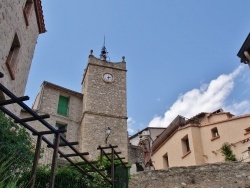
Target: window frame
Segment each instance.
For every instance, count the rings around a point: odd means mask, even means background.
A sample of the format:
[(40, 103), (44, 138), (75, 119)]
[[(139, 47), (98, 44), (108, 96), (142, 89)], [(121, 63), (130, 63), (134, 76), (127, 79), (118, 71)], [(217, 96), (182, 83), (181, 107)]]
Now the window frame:
[(250, 133), (250, 127), (249, 127), (244, 130), (247, 131), (243, 134), (246, 135)]
[[(67, 138), (67, 128), (68, 125), (64, 123), (56, 122), (55, 126), (57, 130), (66, 130), (66, 132), (61, 133), (61, 135), (65, 138)], [(64, 142), (63, 143), (62, 139), (60, 139), (59, 144), (63, 144)], [(54, 139), (55, 141), (55, 136)]]
[[(70, 97), (66, 96), (60, 94), (58, 100), (57, 114), (64, 116), (68, 116), (69, 114), (69, 109)], [(61, 104), (64, 103), (65, 101), (63, 103), (63, 99), (64, 100), (67, 99), (67, 105)]]
[(163, 156), (163, 165), (164, 169), (168, 169), (169, 167), (169, 156), (167, 151)]
[(215, 140), (219, 138), (220, 138), (219, 132), (217, 127), (215, 127), (211, 129), (211, 134), (212, 136), (211, 141)]
[(182, 149), (183, 154), (182, 158), (183, 158), (190, 154), (191, 153), (190, 144), (189, 140), (188, 135), (186, 135), (181, 139)]
[(21, 46), (20, 43), (17, 33), (15, 33), (12, 43), (10, 48), (9, 53), (7, 57), (6, 62), (5, 61), (8, 70), (10, 74), (11, 79), (14, 80), (15, 80), (15, 71), (18, 61), (18, 56), (20, 49)]
[(26, 26), (29, 26), (29, 18), (31, 14), (31, 10), (33, 5), (33, 0), (27, 0), (25, 3), (23, 10), (23, 13), (25, 21)]

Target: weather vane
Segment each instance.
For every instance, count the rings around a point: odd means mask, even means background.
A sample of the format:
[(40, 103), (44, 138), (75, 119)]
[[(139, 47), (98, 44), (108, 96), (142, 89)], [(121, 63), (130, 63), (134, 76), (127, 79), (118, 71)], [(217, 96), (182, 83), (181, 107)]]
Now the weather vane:
[(104, 37), (104, 41), (103, 46), (101, 50), (100, 59), (102, 60), (106, 60), (108, 54), (107, 50), (105, 46), (105, 35)]

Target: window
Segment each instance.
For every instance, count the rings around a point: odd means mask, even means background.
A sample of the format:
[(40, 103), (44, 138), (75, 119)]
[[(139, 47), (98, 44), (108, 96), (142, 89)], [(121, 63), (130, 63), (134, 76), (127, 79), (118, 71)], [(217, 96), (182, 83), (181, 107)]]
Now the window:
[(68, 114), (68, 110), (69, 98), (64, 96), (59, 95), (61, 96), (59, 96), (58, 108), (57, 113), (61, 115), (67, 116)]
[(190, 149), (189, 141), (188, 136), (187, 134), (186, 136), (181, 139), (182, 143), (183, 157), (183, 158), (191, 152)]
[(217, 127), (216, 127), (212, 129), (211, 128), (212, 137), (218, 137), (219, 135)]
[(211, 128), (212, 139), (210, 140), (214, 140), (220, 137), (218, 131), (217, 127), (216, 127), (212, 129)]
[(245, 129), (245, 134), (243, 135), (249, 134), (250, 132), (250, 127), (249, 127)]
[(24, 7), (23, 12), (25, 20), (26, 25), (28, 26), (29, 24), (29, 17), (30, 15), (33, 2), (32, 0), (27, 0)]
[[(67, 125), (66, 124), (56, 123), (56, 129), (61, 131), (66, 130), (67, 130)], [(60, 134), (65, 137), (63, 138), (66, 138), (66, 132)], [(63, 142), (60, 138), (60, 144), (64, 143)]]
[(164, 153), (163, 160), (163, 168), (165, 169), (169, 168), (169, 164), (168, 153), (166, 153), (165, 155)]
[(9, 53), (7, 57), (6, 63), (8, 70), (10, 74), (10, 77), (13, 79), (11, 80), (15, 80), (15, 70), (17, 63), (17, 59), (20, 47), (20, 44), (17, 34), (15, 34), (11, 47)]

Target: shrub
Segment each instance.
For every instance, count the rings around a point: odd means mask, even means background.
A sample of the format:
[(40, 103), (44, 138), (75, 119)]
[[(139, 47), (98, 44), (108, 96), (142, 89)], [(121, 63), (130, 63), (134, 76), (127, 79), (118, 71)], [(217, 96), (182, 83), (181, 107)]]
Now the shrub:
[(14, 159), (11, 164), (8, 168), (13, 171), (14, 170), (22, 171), (26, 169), (31, 167), (34, 156), (34, 147), (30, 139), (29, 135), (23, 127), (18, 125), (13, 122), (10, 118), (6, 117), (4, 113), (0, 112), (0, 153), (2, 158), (4, 157), (13, 156), (17, 155), (19, 157), (15, 157), (15, 161)]
[(237, 160), (235, 156), (235, 154), (233, 154), (233, 152), (231, 148), (231, 145), (228, 143), (224, 143), (221, 148), (221, 152), (224, 157), (225, 157), (225, 161), (237, 161)]
[[(109, 188), (111, 187), (109, 183), (105, 182), (101, 176), (98, 173), (94, 172), (89, 173), (92, 177), (93, 178), (88, 177), (80, 172), (79, 171), (79, 170), (72, 166), (66, 165), (65, 166), (59, 167), (57, 168), (55, 180), (55, 188), (82, 188), (86, 187), (93, 188)], [(37, 170), (35, 186), (37, 188), (41, 188), (48, 187), (48, 186), (50, 179), (50, 167), (48, 166), (39, 166)], [(30, 178), (30, 173), (26, 172), (19, 181), (19, 183), (28, 182)], [(86, 170), (88, 169), (87, 165), (83, 165), (82, 168)]]

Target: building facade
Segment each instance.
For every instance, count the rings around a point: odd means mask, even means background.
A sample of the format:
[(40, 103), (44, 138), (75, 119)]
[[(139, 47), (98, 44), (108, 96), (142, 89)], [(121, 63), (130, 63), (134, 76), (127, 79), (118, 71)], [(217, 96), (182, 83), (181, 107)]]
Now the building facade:
[(239, 116), (234, 116), (228, 112), (223, 112), (221, 109), (212, 113), (201, 113), (183, 123), (177, 124), (174, 126), (167, 128), (153, 143), (153, 150), (152, 157), (153, 163), (156, 169), (165, 169), (176, 166), (186, 166), (199, 165), (209, 163), (223, 162), (225, 159), (221, 152), (221, 148), (224, 143), (228, 143), (230, 145), (233, 152), (236, 156), (237, 160), (242, 161), (249, 161), (249, 151), (248, 151), (250, 144), (250, 114)]
[[(92, 50), (83, 76), (82, 85), (82, 93), (78, 92), (44, 81), (34, 103), (33, 107), (40, 115), (47, 114), (51, 116), (46, 121), (58, 129), (66, 129), (67, 131), (64, 135), (65, 138), (71, 142), (79, 142), (79, 146), (76, 146), (80, 152), (89, 152), (88, 158), (91, 160), (96, 160), (101, 151), (97, 150), (98, 146), (105, 146), (110, 144), (118, 146), (117, 150), (122, 151), (121, 155), (127, 159), (128, 146), (127, 125), (126, 87), (126, 64), (123, 57), (122, 62), (113, 63), (105, 60), (107, 59), (100, 59), (93, 56), (93, 52)], [(33, 125), (36, 129), (45, 131), (46, 129), (40, 125), (34, 122)], [(69, 148), (65, 147), (61, 149), (66, 153), (70, 152)], [(107, 128), (111, 129), (111, 134), (107, 137), (106, 132)], [(20, 114), (23, 118), (28, 116), (25, 111)], [(52, 135), (48, 135), (49, 140), (53, 142), (54, 136)]]
[[(38, 36), (40, 34), (46, 32), (45, 27), (41, 3), (41, 0), (22, 0), (18, 1), (14, 0), (5, 0), (0, 2), (0, 57), (1, 61), (0, 72), (4, 74), (4, 77), (0, 79), (1, 83), (17, 96), (23, 96), (24, 94), (30, 69)], [(8, 108), (15, 114), (19, 115), (20, 111), (20, 107), (13, 105), (9, 105)], [(0, 93), (0, 98), (3, 100), (8, 97), (1, 92)]]
[(131, 164), (130, 173), (133, 174), (139, 171), (149, 170), (150, 169), (154, 169), (153, 164), (151, 159), (152, 147), (152, 143), (157, 137), (159, 135), (167, 128), (157, 127), (148, 127), (144, 129), (129, 137), (129, 142), (128, 151), (129, 155), (128, 159), (130, 164)]

